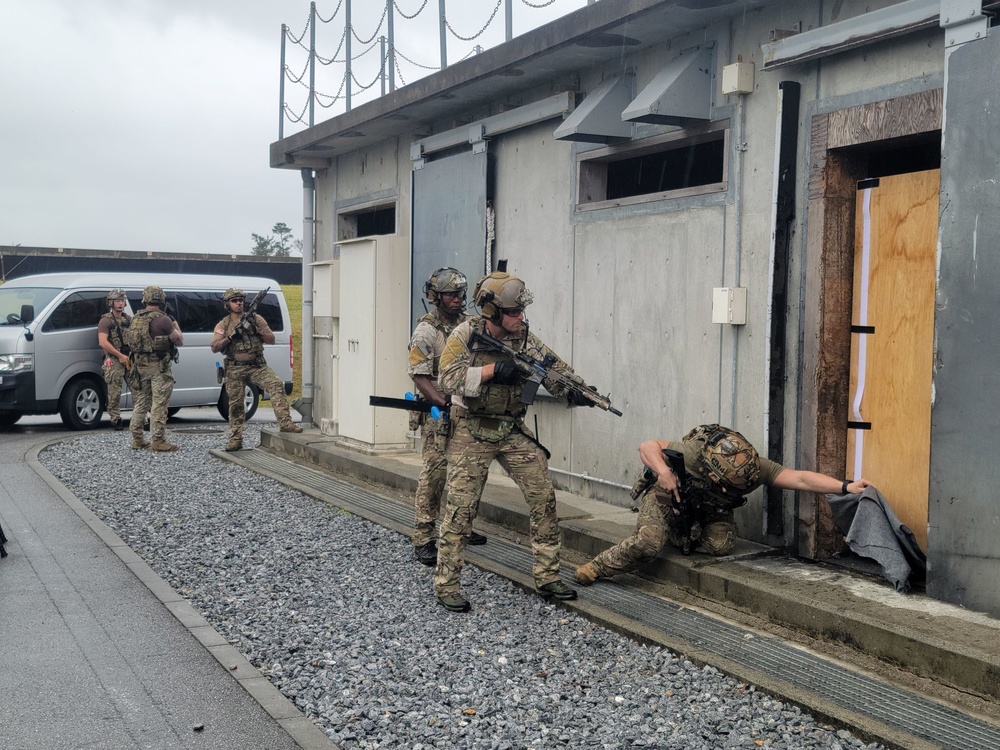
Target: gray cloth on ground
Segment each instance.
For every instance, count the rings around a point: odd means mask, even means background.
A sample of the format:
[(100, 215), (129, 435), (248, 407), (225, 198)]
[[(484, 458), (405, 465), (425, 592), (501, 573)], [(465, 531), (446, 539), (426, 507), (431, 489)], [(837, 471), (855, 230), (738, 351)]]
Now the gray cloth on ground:
[(876, 560), (880, 564), (883, 576), (894, 585), (896, 591), (904, 593), (910, 590), (910, 577), (916, 572), (922, 579), (926, 570), (926, 557), (919, 547), (911, 529), (901, 523), (886, 500), (874, 486), (869, 486), (862, 494), (840, 495), (827, 495), (835, 521), (844, 533), (851, 550), (858, 555)]

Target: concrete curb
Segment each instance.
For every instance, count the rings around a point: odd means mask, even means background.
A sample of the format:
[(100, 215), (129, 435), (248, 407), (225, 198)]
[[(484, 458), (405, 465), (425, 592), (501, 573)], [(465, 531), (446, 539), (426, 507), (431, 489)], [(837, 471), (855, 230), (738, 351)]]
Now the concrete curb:
[(270, 716), (283, 728), (302, 750), (340, 750), (313, 721), (309, 719), (216, 630), (202, 616), (198, 611), (169, 585), (126, 544), (123, 540), (41, 464), (37, 456), (49, 446), (67, 439), (59, 438), (35, 445), (26, 455), (27, 464), (86, 524), (116, 555), (163, 605)]

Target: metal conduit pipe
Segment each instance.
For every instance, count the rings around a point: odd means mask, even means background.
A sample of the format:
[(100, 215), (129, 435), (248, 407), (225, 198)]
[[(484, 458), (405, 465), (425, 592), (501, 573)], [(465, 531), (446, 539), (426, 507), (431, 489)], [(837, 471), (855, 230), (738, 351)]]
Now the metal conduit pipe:
[(618, 483), (592, 476), (586, 473), (577, 473), (549, 467), (550, 472), (573, 478), (581, 479), (592, 482), (625, 490), (631, 490), (631, 485), (626, 485)]
[(313, 359), (313, 265), (315, 261), (314, 220), (315, 186), (313, 171), (309, 169), (301, 169), (303, 189), (302, 305), (301, 361), (302, 365), (302, 395), (297, 408), (306, 424), (314, 424), (313, 419)]

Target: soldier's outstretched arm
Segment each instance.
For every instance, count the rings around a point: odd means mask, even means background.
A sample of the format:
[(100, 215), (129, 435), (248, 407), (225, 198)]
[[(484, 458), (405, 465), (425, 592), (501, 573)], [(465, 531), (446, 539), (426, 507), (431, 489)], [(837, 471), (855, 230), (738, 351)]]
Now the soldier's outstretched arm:
[(824, 494), (840, 494), (846, 489), (846, 494), (859, 494), (872, 483), (863, 478), (852, 481), (839, 479), (813, 471), (786, 468), (779, 473), (774, 482), (774, 486), (779, 489), (806, 491)]

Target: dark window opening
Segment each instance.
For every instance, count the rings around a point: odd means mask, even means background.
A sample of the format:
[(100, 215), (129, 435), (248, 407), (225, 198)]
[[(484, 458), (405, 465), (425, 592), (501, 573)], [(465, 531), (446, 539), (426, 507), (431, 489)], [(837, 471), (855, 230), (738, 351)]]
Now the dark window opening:
[(937, 169), (941, 167), (941, 149), (939, 139), (935, 139), (931, 142), (906, 144), (869, 153), (868, 177), (872, 178)]
[(693, 144), (667, 151), (615, 161), (608, 164), (606, 200), (670, 191), (722, 182), (725, 159), (723, 139)]
[(391, 234), (395, 233), (395, 207), (375, 209), (367, 212), (357, 214), (358, 232), (359, 237)]
[(339, 218), (339, 240), (352, 239), (370, 236), (396, 234), (396, 211), (394, 203), (347, 213), (342, 213)]
[(581, 154), (578, 165), (578, 210), (588, 210), (723, 192), (728, 189), (728, 120), (723, 120), (629, 143), (610, 146)]

